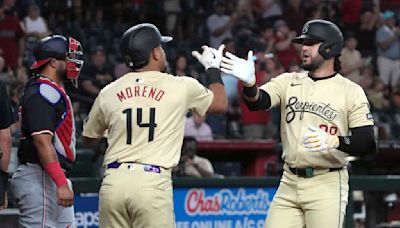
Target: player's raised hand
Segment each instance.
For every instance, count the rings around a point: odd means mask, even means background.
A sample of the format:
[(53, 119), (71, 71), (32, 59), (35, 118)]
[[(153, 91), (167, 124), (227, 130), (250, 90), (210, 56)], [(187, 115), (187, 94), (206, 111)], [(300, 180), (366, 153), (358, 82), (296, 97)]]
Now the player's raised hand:
[(303, 141), (304, 147), (308, 149), (309, 151), (314, 152), (321, 151), (329, 149), (336, 148), (339, 146), (339, 140), (338, 136), (329, 134), (322, 129), (315, 127), (310, 126), (309, 128), (310, 132), (309, 132), (304, 135), (304, 139)]
[(201, 54), (197, 51), (192, 51), (192, 56), (196, 58), (205, 68), (206, 70), (209, 68), (218, 68), (219, 70), (221, 62), (223, 50), (226, 46), (222, 44), (217, 50), (213, 48), (209, 47), (205, 45), (202, 46), (202, 54)]
[(247, 60), (238, 57), (229, 52), (226, 52), (224, 57), (223, 55), (221, 65), (221, 70), (225, 73), (230, 74), (236, 77), (243, 82), (245, 86), (252, 87), (255, 83), (255, 69), (253, 55), (253, 51), (250, 50), (248, 53)]

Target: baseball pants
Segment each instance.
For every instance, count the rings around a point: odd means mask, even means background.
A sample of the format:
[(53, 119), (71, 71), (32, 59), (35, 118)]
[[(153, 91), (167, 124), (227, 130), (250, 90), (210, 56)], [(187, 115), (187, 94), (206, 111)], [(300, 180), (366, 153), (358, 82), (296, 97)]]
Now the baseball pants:
[(100, 228), (147, 228), (154, 227), (173, 228), (175, 225), (174, 221), (173, 202), (173, 196), (171, 174), (171, 170), (161, 168), (159, 173), (150, 171), (145, 169), (145, 165), (133, 163), (123, 163), (117, 168), (108, 168), (105, 172), (99, 195), (99, 200)]
[(275, 195), (267, 216), (265, 226), (267, 228), (342, 228), (348, 200), (348, 193), (349, 189), (348, 182), (348, 172), (346, 168), (338, 171), (329, 172), (308, 178), (300, 177), (292, 173), (286, 168), (284, 172), (277, 192)]
[(379, 56), (377, 60), (379, 75), (383, 82), (388, 86), (390, 82), (392, 88), (395, 89), (397, 85), (400, 81), (400, 59), (394, 60), (380, 56)]
[[(14, 174), (11, 181), (11, 191), (16, 201), (20, 212), (19, 219), (19, 228), (62, 228), (67, 227), (69, 228), (76, 227), (74, 213), (74, 207), (64, 207), (57, 204), (57, 188), (53, 180), (44, 171), (39, 164), (34, 164), (29, 163), (20, 165)], [(71, 182), (68, 180), (71, 188), (72, 188)]]

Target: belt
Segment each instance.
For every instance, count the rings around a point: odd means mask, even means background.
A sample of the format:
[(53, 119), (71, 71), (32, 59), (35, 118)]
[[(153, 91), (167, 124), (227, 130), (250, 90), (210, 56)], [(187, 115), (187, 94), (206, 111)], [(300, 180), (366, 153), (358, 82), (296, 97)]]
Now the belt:
[[(134, 167), (136, 165), (142, 167), (145, 172), (148, 172), (161, 173), (162, 167), (153, 165), (147, 165), (138, 163), (130, 162), (124, 162), (122, 163), (114, 161), (114, 162), (107, 164), (106, 167), (108, 169), (115, 169), (119, 168), (122, 164), (128, 164), (128, 167), (129, 169)], [(130, 165), (132, 166), (129, 166)]]
[[(292, 173), (298, 176), (308, 178), (315, 176), (315, 171), (319, 171), (312, 168), (311, 167), (305, 168), (294, 168), (288, 167), (291, 173)], [(338, 171), (343, 169), (343, 167), (339, 167), (341, 168), (330, 168), (326, 170), (329, 172)]]

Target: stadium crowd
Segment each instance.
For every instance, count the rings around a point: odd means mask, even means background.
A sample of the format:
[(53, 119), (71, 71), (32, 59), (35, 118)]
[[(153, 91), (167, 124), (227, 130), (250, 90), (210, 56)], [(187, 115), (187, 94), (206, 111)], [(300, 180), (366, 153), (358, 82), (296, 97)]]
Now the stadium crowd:
[[(299, 62), (299, 47), (290, 41), (299, 34), (305, 21), (312, 19), (328, 19), (339, 25), (344, 32), (345, 44), (341, 57), (342, 65), (341, 74), (362, 86), (370, 100), (380, 140), (400, 140), (400, 66), (400, 51), (399, 6), (388, 0), (377, 1), (367, 0), (348, 0), (336, 1), (312, 0), (308, 1), (294, 0), (240, 0), (232, 1), (210, 0), (167, 0), (163, 1), (151, 0), (88, 1), (80, 0), (59, 1), (33, 0), (4, 0), (4, 5), (0, 11), (0, 80), (6, 82), (13, 105), (17, 107), (25, 83), (29, 77), (28, 68), (33, 61), (32, 50), (36, 41), (50, 34), (63, 34), (73, 36), (82, 42), (86, 61), (80, 76), (78, 90), (66, 83), (66, 87), (73, 101), (79, 135), (83, 120), (100, 90), (106, 85), (129, 71), (123, 62), (119, 52), (119, 40), (122, 33), (128, 27), (141, 22), (150, 22), (158, 26), (163, 34), (174, 36), (172, 44), (165, 47), (169, 61), (168, 71), (176, 76), (187, 75), (204, 82), (203, 70), (190, 55), (191, 51), (206, 44), (216, 48), (223, 42), (228, 50), (242, 57), (250, 49), (255, 50), (257, 83), (262, 84), (284, 72), (300, 71)], [(223, 74), (223, 79), (229, 98), (229, 111), (224, 115), (208, 115), (204, 120), (194, 116), (188, 119), (186, 126), (187, 135), (194, 136), (197, 140), (228, 139), (264, 139), (268, 138), (279, 139), (279, 110), (275, 109), (265, 112), (250, 112), (242, 103), (237, 94), (242, 85), (232, 76)], [(18, 126), (13, 126), (14, 137), (18, 137)]]
[[(3, 4), (0, 8), (0, 79), (6, 83), (11, 102), (16, 112), (24, 86), (30, 76), (29, 67), (34, 61), (32, 50), (37, 41), (50, 34), (69, 35), (81, 41), (84, 51), (85, 63), (79, 79), (79, 85), (77, 89), (66, 81), (65, 87), (73, 102), (77, 127), (78, 147), (83, 123), (100, 89), (128, 72), (119, 51), (119, 41), (123, 32), (132, 25), (144, 22), (154, 23), (165, 34), (175, 38), (164, 47), (168, 58), (168, 72), (177, 76), (192, 76), (205, 84), (204, 68), (190, 55), (192, 50), (198, 49), (205, 44), (216, 48), (224, 42), (226, 50), (243, 58), (250, 49), (256, 53), (256, 83), (261, 85), (284, 72), (300, 72), (300, 47), (290, 41), (300, 33), (304, 22), (313, 19), (322, 19), (329, 20), (340, 26), (344, 34), (345, 46), (341, 55), (342, 69), (341, 74), (360, 85), (364, 90), (370, 102), (375, 122), (378, 140), (400, 140), (400, 2), (392, 0), (232, 0), (81, 0), (0, 0)], [(186, 142), (181, 162), (174, 171), (175, 176), (218, 176), (210, 162), (196, 154), (195, 142), (216, 139), (269, 139), (280, 140), (279, 133), (280, 120), (279, 109), (275, 108), (268, 111), (250, 112), (239, 97), (243, 85), (235, 78), (223, 73), (222, 77), (228, 94), (229, 106), (228, 112), (223, 115), (208, 115), (204, 118), (189, 114), (185, 126)], [(101, 162), (99, 158), (107, 145), (102, 140), (94, 156), (80, 156), (77, 161), (83, 167), (92, 162)], [(13, 141), (17, 144), (20, 134), (18, 121), (12, 127)], [(75, 169), (74, 174), (90, 175), (87, 169)], [(97, 172), (92, 176), (101, 176)]]

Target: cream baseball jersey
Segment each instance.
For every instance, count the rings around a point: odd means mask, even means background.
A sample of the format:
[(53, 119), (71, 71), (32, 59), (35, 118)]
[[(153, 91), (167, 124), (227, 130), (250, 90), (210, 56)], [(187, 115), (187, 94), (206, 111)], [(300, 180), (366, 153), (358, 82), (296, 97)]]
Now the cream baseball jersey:
[(133, 162), (160, 166), (166, 168), (171, 168), (178, 164), (180, 156), (180, 151), (183, 139), (185, 118), (187, 113), (190, 109), (202, 116), (206, 113), (213, 99), (213, 93), (191, 77), (176, 77), (172, 75), (155, 71), (129, 73), (103, 88), (96, 99), (85, 123), (82, 135), (91, 138), (100, 138), (107, 132), (108, 147), (104, 157), (104, 165), (115, 161), (120, 162)]
[(265, 91), (271, 96), (271, 106), (280, 106), (281, 114), (281, 137), (283, 148), (283, 153), (282, 158), (290, 167), (297, 168), (313, 167), (314, 168), (326, 168), (343, 167), (347, 163), (345, 158), (349, 155), (336, 149), (330, 149), (329, 151), (315, 152), (309, 152), (303, 145), (303, 135), (310, 131), (307, 127), (312, 126), (321, 128), (331, 134), (341, 136), (346, 136), (350, 135), (350, 128), (373, 125), (373, 119), (369, 107), (369, 103), (362, 88), (358, 85), (338, 74), (324, 79), (314, 80), (308, 76), (308, 72), (300, 73), (286, 73), (281, 75), (260, 87), (260, 89)]

